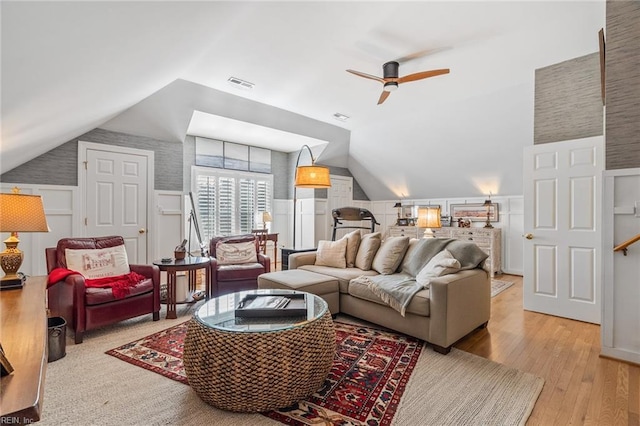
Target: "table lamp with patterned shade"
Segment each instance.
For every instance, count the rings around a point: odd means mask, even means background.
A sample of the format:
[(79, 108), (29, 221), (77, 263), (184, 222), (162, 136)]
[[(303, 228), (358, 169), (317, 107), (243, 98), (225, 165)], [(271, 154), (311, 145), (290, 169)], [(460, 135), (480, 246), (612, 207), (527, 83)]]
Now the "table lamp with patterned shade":
[(424, 238), (435, 238), (432, 228), (441, 228), (441, 223), (440, 206), (419, 206), (418, 209), (418, 215), (417, 226), (421, 228), (426, 228), (424, 232)]
[(19, 194), (19, 188), (14, 188), (12, 194), (0, 193), (0, 232), (11, 232), (10, 237), (5, 240), (6, 249), (0, 253), (0, 265), (5, 275), (0, 281), (0, 289), (22, 287), (23, 279), (17, 274), (23, 260), (23, 252), (17, 248), (19, 243), (18, 232), (48, 232), (48, 227), (41, 197), (36, 195)]

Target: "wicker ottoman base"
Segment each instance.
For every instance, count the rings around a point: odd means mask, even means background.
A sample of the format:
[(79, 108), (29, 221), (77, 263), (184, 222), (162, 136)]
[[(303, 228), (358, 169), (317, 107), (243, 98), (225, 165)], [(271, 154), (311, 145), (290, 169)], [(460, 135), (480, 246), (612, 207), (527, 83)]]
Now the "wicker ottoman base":
[(336, 336), (330, 313), (327, 309), (324, 315), (316, 320), (288, 329), (266, 332), (230, 332), (208, 327), (194, 319), (190, 320), (184, 346), (184, 367), (190, 385), (202, 400), (218, 408), (240, 412), (259, 412), (286, 407), (308, 397), (322, 386), (332, 366), (336, 345)]

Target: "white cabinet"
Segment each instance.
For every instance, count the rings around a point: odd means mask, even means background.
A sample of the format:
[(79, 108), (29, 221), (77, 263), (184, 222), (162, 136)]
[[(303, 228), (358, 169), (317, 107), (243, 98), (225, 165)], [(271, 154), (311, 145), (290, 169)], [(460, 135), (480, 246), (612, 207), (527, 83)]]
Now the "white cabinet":
[(424, 228), (419, 228), (415, 226), (400, 226), (394, 225), (388, 227), (387, 232), (388, 237), (408, 236), (411, 238), (422, 238), (424, 232)]

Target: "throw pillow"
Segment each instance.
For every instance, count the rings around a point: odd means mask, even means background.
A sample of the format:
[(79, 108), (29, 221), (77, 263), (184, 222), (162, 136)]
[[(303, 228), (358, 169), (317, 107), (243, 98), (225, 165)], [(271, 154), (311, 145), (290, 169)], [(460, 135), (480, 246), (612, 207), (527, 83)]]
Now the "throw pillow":
[(374, 258), (381, 244), (381, 234), (379, 231), (374, 233), (366, 234), (362, 236), (355, 260), (355, 267), (364, 270), (370, 270)]
[(258, 262), (255, 242), (251, 241), (232, 243), (228, 243), (221, 241), (216, 244), (216, 257), (218, 264), (223, 265), (235, 264), (254, 263)]
[(459, 271), (461, 266), (459, 261), (455, 259), (449, 250), (445, 249), (432, 258), (416, 276), (416, 282), (424, 287), (428, 286), (431, 279)]
[(405, 236), (406, 237), (391, 237), (386, 239), (382, 244), (375, 256), (372, 263), (372, 268), (381, 274), (385, 275), (395, 273), (405, 254), (409, 245), (409, 237)]
[(462, 271), (463, 270), (473, 269), (482, 265), (485, 260), (490, 256), (479, 248), (475, 243), (464, 241), (455, 240), (447, 245), (447, 250), (449, 250), (455, 259), (456, 258), (460, 262)]
[(124, 245), (120, 245), (101, 249), (65, 249), (66, 264), (68, 269), (78, 272), (88, 279), (94, 279), (124, 275), (130, 273), (129, 265), (126, 250)]
[(346, 268), (347, 239), (343, 238), (337, 241), (319, 241), (316, 256), (315, 265), (322, 266), (326, 266), (338, 268)]
[(355, 261), (360, 243), (361, 239), (361, 235), (359, 230), (356, 230), (343, 236), (342, 239), (346, 239), (347, 243), (346, 254), (346, 265), (349, 269), (355, 266)]

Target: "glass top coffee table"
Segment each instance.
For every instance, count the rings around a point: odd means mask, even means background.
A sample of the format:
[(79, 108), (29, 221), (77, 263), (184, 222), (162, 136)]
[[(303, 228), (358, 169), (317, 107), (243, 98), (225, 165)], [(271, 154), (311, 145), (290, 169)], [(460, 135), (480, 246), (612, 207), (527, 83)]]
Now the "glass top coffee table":
[[(332, 366), (336, 345), (335, 331), (327, 303), (321, 298), (313, 294), (288, 290), (275, 289), (247, 291), (225, 295), (210, 300), (198, 309), (189, 323), (184, 345), (183, 361), (189, 384), (204, 402), (222, 409), (241, 412), (259, 412), (286, 407), (309, 396), (321, 387)], [(295, 316), (276, 316), (264, 318), (250, 318), (237, 316), (238, 305), (248, 295), (288, 295), (303, 296), (306, 302), (306, 313)]]

